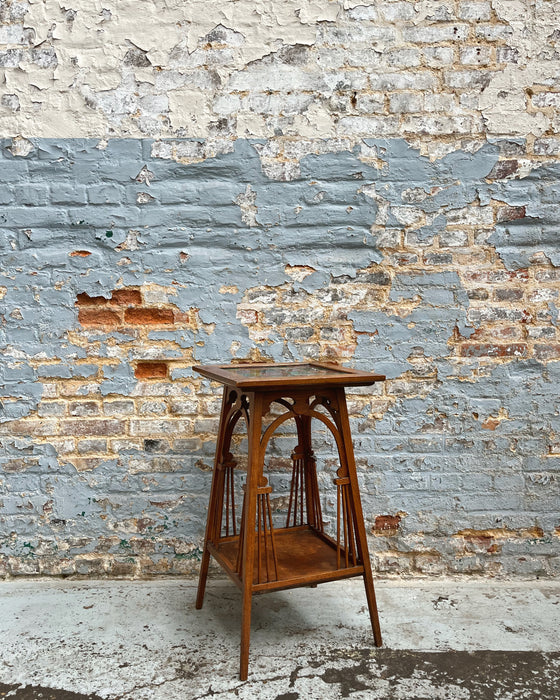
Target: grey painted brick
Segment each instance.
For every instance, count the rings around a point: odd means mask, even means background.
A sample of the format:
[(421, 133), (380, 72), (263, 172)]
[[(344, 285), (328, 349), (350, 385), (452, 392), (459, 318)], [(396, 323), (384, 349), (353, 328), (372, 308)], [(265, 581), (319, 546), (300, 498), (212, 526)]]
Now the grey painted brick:
[(102, 184), (92, 185), (87, 187), (87, 195), (88, 201), (92, 204), (119, 204), (124, 198), (124, 189), (121, 185), (113, 184), (106, 184)]
[(48, 186), (45, 184), (21, 185), (16, 184), (12, 188), (14, 201), (17, 205), (36, 206), (47, 205), (49, 198)]
[(84, 204), (87, 202), (86, 189), (85, 185), (79, 185), (75, 183), (56, 183), (51, 185), (50, 190), (50, 199), (53, 204)]
[(11, 204), (13, 201), (13, 192), (11, 188), (6, 185), (0, 185), (0, 204), (4, 205), (7, 204)]
[[(514, 276), (537, 249), (556, 256), (553, 223), (558, 218), (552, 186), (558, 177), (558, 165), (546, 164), (522, 181), (486, 181), (504, 147), (488, 145), (474, 153), (459, 152), (431, 161), (401, 141), (367, 138), (364, 147), (379, 155), (384, 168), (371, 167), (342, 143), (337, 152), (302, 157), (298, 179), (282, 183), (268, 179), (253, 145), (238, 141), (232, 153), (189, 165), (150, 156), (153, 143), (109, 143), (107, 152), (95, 148), (96, 141), (64, 144), (75, 162), (75, 172), (59, 162), (63, 154), (56, 141), (41, 143), (41, 154), (18, 160), (2, 154), (3, 166), (15, 164), (11, 177), (51, 187), (59, 182), (91, 189), (91, 165), (109, 162), (106, 180), (119, 203), (107, 204), (101, 192), (97, 203), (74, 208), (66, 221), (82, 219), (88, 223), (71, 228), (51, 215), (67, 208), (14, 204), (15, 223), (21, 210), (50, 209), (37, 220), (47, 223), (7, 246), (6, 267), (0, 285), (8, 290), (1, 303), (21, 306), (24, 322), (3, 313), (0, 341), (29, 355), (9, 378), (19, 380), (17, 402), (26, 416), (62, 404), (102, 406), (104, 415), (65, 417), (60, 435), (55, 415), (1, 426), (3, 488), (11, 499), (16, 488), (32, 494), (32, 515), (21, 519), (15, 512), (6, 525), (31, 542), (39, 529), (72, 545), (70, 552), (92, 555), (90, 571), (105, 571), (95, 547), (118, 530), (135, 533), (133, 520), (149, 516), (160, 526), (167, 508), (179, 525), (171, 525), (183, 541), (201, 540), (208, 494), (216, 419), (200, 412), (199, 397), (214, 401), (219, 394), (204, 383), (199, 396), (184, 394), (180, 379), (193, 377), (191, 368), (178, 368), (170, 382), (137, 382), (128, 363), (138, 355), (135, 335), (80, 330), (77, 325), (76, 293), (108, 294), (114, 287), (152, 283), (176, 288), (177, 296), (168, 298), (180, 309), (199, 308), (201, 322), (216, 324), (213, 333), (178, 330), (152, 331), (149, 343), (176, 343), (182, 349), (195, 349), (197, 362), (221, 361), (235, 338), (241, 345), (241, 358), (255, 346), (236, 312), (241, 299), (255, 305), (268, 325), (291, 324), (293, 339), (289, 346), (275, 327), (267, 351), (279, 361), (287, 347), (297, 357), (318, 352), (309, 329), (352, 325), (356, 334), (355, 365), (388, 369), (390, 403), (381, 420), (372, 420), (368, 403), (360, 416), (360, 400), (377, 401), (386, 394), (353, 394), (355, 447), (368, 519), (402, 510), (409, 540), (398, 540), (404, 546), (438, 549), (446, 569), (484, 571), (492, 559), (480, 555), (455, 561), (452, 535), (460, 529), (494, 527), (498, 517), (505, 526), (528, 528), (539, 518), (550, 533), (556, 527), (559, 457), (549, 454), (550, 433), (557, 430), (558, 363), (517, 360), (487, 366), (474, 377), (475, 362), (459, 365), (450, 360), (449, 341), (457, 325), (466, 334), (468, 312), (473, 323), (523, 323), (521, 308), (470, 307), (460, 269), (407, 271), (382, 259), (369, 229), (380, 211), (374, 201), (358, 191), (368, 182), (392, 209), (407, 204), (440, 221), (416, 233), (420, 244), (437, 235), (440, 243), (464, 245), (464, 232), (446, 232), (447, 224), (486, 228), (504, 264), (501, 277), (486, 285), (495, 289), (523, 286)], [(494, 228), (492, 208), (473, 205), (479, 199), (529, 207), (525, 223)], [(96, 343), (102, 358), (110, 347), (123, 362), (106, 380), (104, 401), (94, 380)], [(139, 185), (133, 179), (145, 164), (156, 175), (150, 187), (160, 218), (135, 205)], [(235, 200), (251, 183), (259, 215), (271, 228), (245, 226)], [(325, 464), (320, 483), (332, 501), (332, 440), (317, 432), (320, 466)], [(351, 288), (363, 284), (379, 295), (369, 309), (349, 311)], [(136, 417), (135, 404), (165, 405), (182, 409), (173, 419)], [(288, 294), (286, 265), (308, 264), (318, 270)], [(46, 383), (64, 392), (70, 381), (83, 385), (82, 393), (53, 395), (40, 403), (42, 387), (34, 382), (36, 365)], [(295, 438), (286, 431), (274, 440), (273, 457), (287, 459)], [(56, 503), (50, 520), (38, 510), (37, 480), (40, 476), (42, 491)], [(481, 421), (503, 409), (508, 417), (493, 432), (482, 430)], [(130, 228), (140, 231), (137, 250), (116, 250)], [(391, 309), (409, 302), (416, 307), (402, 318), (379, 308), (387, 296)], [(541, 319), (531, 328), (552, 327), (552, 312), (544, 298)], [(79, 472), (65, 457), (73, 448), (82, 452)], [(90, 259), (69, 258), (70, 251), (91, 247)], [(287, 472), (277, 471), (273, 482), (287, 491)], [(165, 188), (175, 189), (176, 201), (161, 204)], [(84, 347), (73, 346), (71, 331), (83, 333)], [(550, 266), (542, 288), (552, 288), (556, 281)], [(105, 445), (120, 453), (95, 460)], [(161, 538), (156, 544), (162, 558), (171, 547)], [(223, 284), (239, 288), (234, 296), (219, 292)], [(421, 189), (426, 197), (411, 200), (405, 192)], [(109, 518), (103, 522), (99, 501), (106, 499)], [(413, 543), (418, 532), (435, 533), (432, 538)], [(554, 551), (543, 548), (538, 568)], [(114, 237), (106, 238), (107, 227), (115, 218)], [(309, 299), (327, 309), (308, 310)], [(401, 225), (393, 214), (388, 228)], [(183, 248), (191, 257), (179, 263)], [(64, 529), (52, 521), (67, 518)], [(124, 255), (129, 264), (116, 265)]]

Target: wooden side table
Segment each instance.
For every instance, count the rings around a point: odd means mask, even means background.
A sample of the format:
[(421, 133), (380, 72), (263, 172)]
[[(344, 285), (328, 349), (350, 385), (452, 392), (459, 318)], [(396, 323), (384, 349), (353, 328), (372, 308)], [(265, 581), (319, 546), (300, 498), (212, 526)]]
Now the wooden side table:
[[(196, 606), (202, 608), (209, 563), (211, 554), (243, 592), (242, 613), (240, 679), (247, 680), (252, 595), (270, 591), (305, 586), (363, 575), (375, 645), (380, 647), (382, 642), (347, 410), (344, 387), (366, 385), (385, 380), (384, 376), (328, 364), (314, 363), (214, 365), (198, 366), (193, 369), (204, 376), (224, 384), (224, 389)], [(265, 452), (272, 435), (287, 419), (294, 419), (297, 428), (298, 442), (292, 454), (293, 465), (287, 518), (284, 527), (274, 527), (270, 498), (272, 490), (263, 471)], [(334, 481), (337, 497), (337, 515), (336, 538), (325, 532), (311, 436), (311, 423), (315, 418), (328, 428), (336, 442), (340, 466)], [(248, 447), (248, 466), (240, 521), (238, 520), (234, 478), (235, 461), (230, 450), (233, 431), (241, 418), (247, 423)], [(264, 428), (262, 419), (276, 403), (272, 421)]]

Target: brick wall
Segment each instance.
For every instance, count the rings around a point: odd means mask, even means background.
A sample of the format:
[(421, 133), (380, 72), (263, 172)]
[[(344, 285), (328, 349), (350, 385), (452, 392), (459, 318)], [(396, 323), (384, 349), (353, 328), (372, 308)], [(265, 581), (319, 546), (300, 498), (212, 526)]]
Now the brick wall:
[[(69, 11), (54, 3), (5, 2), (0, 2), (0, 64), (4, 77), (0, 99), (0, 343), (0, 575), (38, 574), (137, 575), (196, 572), (203, 532), (221, 390), (193, 374), (192, 364), (245, 359), (329, 359), (383, 372), (388, 382), (351, 393), (350, 408), (374, 563), (379, 572), (400, 575), (473, 574), (513, 576), (555, 575), (560, 568), (558, 264), (559, 114), (558, 2), (376, 2), (362, 1), (187, 3), (142, 2), (151, 31), (135, 21), (136, 11), (129, 3), (77, 4)], [(292, 438), (287, 432), (274, 439), (268, 461), (276, 511), (283, 509)], [(315, 431), (327, 519), (333, 508), (330, 485), (336, 467), (327, 435)]]

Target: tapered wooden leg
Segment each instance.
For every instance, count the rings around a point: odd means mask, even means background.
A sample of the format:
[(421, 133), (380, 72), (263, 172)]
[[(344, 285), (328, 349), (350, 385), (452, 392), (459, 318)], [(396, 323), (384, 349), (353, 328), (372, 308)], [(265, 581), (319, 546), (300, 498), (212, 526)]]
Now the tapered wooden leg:
[(378, 647), (382, 646), (382, 639), (370, 560), (363, 514), (351, 435), (344, 390), (340, 389), (336, 391), (340, 420), (339, 428), (342, 436), (350, 484), (351, 504), (353, 512), (355, 530), (359, 557), (364, 567), (364, 582), (366, 595), (375, 644)]
[(225, 386), (223, 395), (219, 430), (216, 449), (206, 527), (204, 546), (199, 576), (199, 581), (195, 609), (202, 609), (210, 560), (210, 553), (208, 549), (208, 542), (212, 541), (217, 529), (218, 535), (221, 525), (221, 509), (219, 505), (223, 499), (223, 483), (218, 466), (223, 455), (225, 448), (229, 449), (229, 445), (225, 446), (226, 434), (226, 419), (230, 406), (228, 400), (228, 390)]
[(258, 394), (249, 394), (249, 403), (248, 449), (249, 453), (245, 499), (245, 508), (243, 514), (244, 523), (243, 532), (243, 570), (242, 574), (243, 592), (240, 658), (240, 677), (242, 681), (247, 680), (248, 672), (252, 599), (255, 555), (255, 535), (257, 491), (262, 470), (261, 444), (262, 408), (263, 404), (262, 397)]
[(240, 680), (243, 681), (247, 680), (248, 676), (249, 653), (250, 643), (251, 610), (252, 602), (252, 590), (244, 590), (243, 596), (242, 611), (241, 641), (240, 654)]
[(210, 554), (206, 547), (203, 552), (199, 574), (199, 581), (195, 609), (201, 609), (203, 605), (207, 577), (210, 559)]

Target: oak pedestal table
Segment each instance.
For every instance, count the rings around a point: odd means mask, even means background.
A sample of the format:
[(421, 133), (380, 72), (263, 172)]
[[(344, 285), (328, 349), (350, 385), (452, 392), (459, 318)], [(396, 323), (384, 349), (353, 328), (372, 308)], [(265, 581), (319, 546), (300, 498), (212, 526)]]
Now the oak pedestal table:
[[(375, 646), (381, 646), (382, 641), (358, 483), (344, 387), (369, 385), (384, 380), (384, 376), (331, 364), (312, 362), (302, 363), (211, 365), (193, 367), (197, 372), (224, 385), (222, 404), (196, 607), (202, 608), (210, 557), (214, 557), (242, 592), (240, 679), (247, 680), (252, 596), (269, 591), (307, 586), (357, 576), (363, 576)], [(297, 430), (297, 443), (291, 455), (293, 461), (289, 502), (285, 526), (276, 527), (273, 522), (270, 496), (272, 489), (263, 471), (266, 448), (273, 434), (287, 419), (294, 419)], [(320, 421), (331, 433), (336, 443), (340, 465), (336, 473), (337, 513), (336, 537), (325, 532), (311, 433), (312, 419)], [(233, 432), (241, 417), (247, 422), (248, 464), (240, 522), (237, 515), (234, 476), (236, 463), (230, 450)], [(263, 420), (274, 404), (273, 420), (265, 427)]]

